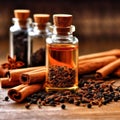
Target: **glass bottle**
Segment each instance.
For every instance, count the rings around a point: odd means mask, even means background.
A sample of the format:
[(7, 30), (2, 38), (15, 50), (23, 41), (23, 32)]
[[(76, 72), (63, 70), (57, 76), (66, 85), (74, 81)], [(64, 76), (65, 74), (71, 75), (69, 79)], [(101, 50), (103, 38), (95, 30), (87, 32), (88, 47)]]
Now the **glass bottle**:
[(72, 35), (75, 30), (75, 26), (71, 25), (72, 23), (72, 15), (66, 14), (56, 14), (54, 15), (53, 16), (53, 23), (54, 21), (53, 29), (53, 33), (52, 37), (48, 38), (47, 37), (46, 44), (46, 66), (47, 70), (46, 79), (46, 83), (45, 85), (46, 91), (63, 90), (74, 90), (78, 88), (78, 39)]
[(28, 50), (28, 66), (40, 66), (45, 65), (45, 55), (46, 51), (45, 53), (46, 49), (46, 38), (52, 33), (49, 31), (49, 27), (50, 23), (49, 21), (48, 23), (50, 16), (49, 14), (34, 14), (33, 17), (35, 22), (33, 24), (33, 30), (29, 32)]
[(13, 20), (13, 26), (10, 27), (10, 56), (12, 57), (16, 56), (16, 60), (18, 61), (22, 61), (24, 63), (24, 67), (27, 67), (27, 59), (28, 43), (28, 31), (29, 31), (31, 27), (30, 28), (32, 21), (32, 20), (33, 19), (29, 18), (30, 12), (30, 10), (21, 9), (19, 10), (18, 9), (14, 10), (14, 12), (15, 18), (11, 19)]

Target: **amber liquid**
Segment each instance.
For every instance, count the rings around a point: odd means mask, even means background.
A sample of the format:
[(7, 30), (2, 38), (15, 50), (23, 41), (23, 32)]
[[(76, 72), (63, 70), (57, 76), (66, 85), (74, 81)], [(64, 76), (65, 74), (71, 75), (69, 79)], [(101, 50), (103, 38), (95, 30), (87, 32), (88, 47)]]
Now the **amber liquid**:
[(78, 53), (78, 45), (64, 44), (55, 44), (49, 45), (48, 43), (47, 48), (47, 66), (48, 68), (46, 80), (46, 88), (48, 91), (51, 90), (63, 90), (68, 89), (72, 90), (77, 88), (78, 84)]

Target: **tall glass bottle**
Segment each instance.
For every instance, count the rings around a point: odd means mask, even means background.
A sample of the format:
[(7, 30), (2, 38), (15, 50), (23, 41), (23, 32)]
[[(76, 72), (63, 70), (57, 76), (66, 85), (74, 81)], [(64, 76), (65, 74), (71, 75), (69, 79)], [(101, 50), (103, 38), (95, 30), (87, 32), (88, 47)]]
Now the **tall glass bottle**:
[(48, 22), (50, 17), (50, 15), (48, 14), (35, 14), (33, 15), (35, 23), (34, 21), (33, 26), (33, 30), (29, 32), (29, 36), (28, 49), (28, 65), (31, 66), (36, 66), (45, 65), (45, 55), (46, 51), (45, 53), (46, 49), (46, 39), (50, 34), (51, 36), (51, 31), (50, 33), (49, 28), (50, 22)]
[(46, 64), (47, 70), (46, 79), (46, 83), (45, 88), (46, 86), (46, 91), (57, 90), (67, 90), (65, 89), (71, 90), (75, 90), (78, 86), (78, 39), (72, 35), (75, 30), (75, 28), (72, 24), (72, 15), (66, 14), (56, 14), (54, 15), (53, 16), (53, 23), (54, 21), (53, 29), (53, 33), (52, 37), (48, 38), (47, 37), (46, 44), (47, 53), (46, 56)]
[(14, 10), (15, 19), (14, 17), (13, 19), (13, 26), (10, 27), (10, 56), (12, 57), (16, 56), (16, 60), (18, 61), (22, 61), (24, 63), (24, 67), (27, 67), (27, 59), (28, 43), (28, 31), (30, 30), (30, 26), (32, 22), (32, 20), (33, 19), (29, 18), (30, 12), (30, 10), (22, 9), (19, 10), (18, 9)]

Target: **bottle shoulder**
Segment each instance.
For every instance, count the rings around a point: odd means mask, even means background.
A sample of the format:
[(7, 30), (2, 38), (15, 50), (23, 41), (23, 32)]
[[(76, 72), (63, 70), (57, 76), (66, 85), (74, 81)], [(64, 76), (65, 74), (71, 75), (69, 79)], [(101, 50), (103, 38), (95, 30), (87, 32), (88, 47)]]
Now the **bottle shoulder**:
[(78, 44), (78, 38), (74, 36), (51, 36), (47, 38), (46, 41), (48, 44)]
[(21, 30), (20, 26), (12, 25), (9, 30), (11, 31), (9, 32), (13, 32)]
[(21, 32), (26, 32), (31, 31), (31, 28), (22, 28), (19, 26), (11, 26), (9, 29), (9, 31), (13, 33), (16, 32), (23, 31)]
[(30, 37), (47, 37), (51, 35), (51, 32), (43, 31), (37, 30), (33, 30), (33, 28), (30, 32), (29, 30), (29, 33), (28, 33)]

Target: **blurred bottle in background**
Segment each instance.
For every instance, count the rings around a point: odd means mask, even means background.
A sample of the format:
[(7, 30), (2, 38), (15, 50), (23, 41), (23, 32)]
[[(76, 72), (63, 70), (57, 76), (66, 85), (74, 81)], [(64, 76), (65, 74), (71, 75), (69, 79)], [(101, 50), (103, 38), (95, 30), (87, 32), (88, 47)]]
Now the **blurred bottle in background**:
[(49, 14), (35, 14), (33, 15), (34, 21), (33, 26), (33, 30), (29, 32), (28, 50), (28, 66), (40, 66), (45, 65), (45, 57), (46, 55), (45, 56), (46, 51), (45, 53), (46, 49), (46, 38), (51, 35), (51, 33), (49, 29), (50, 24), (49, 20), (50, 16)]
[(28, 47), (28, 32), (31, 28), (32, 19), (30, 17), (29, 19), (30, 11), (31, 10), (23, 9), (18, 9), (14, 10), (14, 12), (15, 18), (11, 19), (13, 20), (13, 26), (10, 27), (10, 56), (12, 57), (16, 56), (16, 60), (18, 61), (22, 61), (24, 63), (24, 67), (27, 67), (28, 63), (27, 59)]

